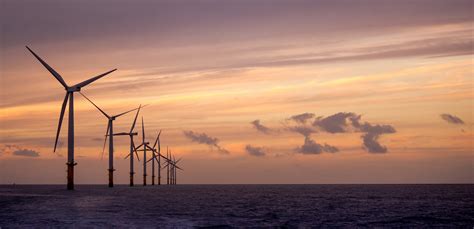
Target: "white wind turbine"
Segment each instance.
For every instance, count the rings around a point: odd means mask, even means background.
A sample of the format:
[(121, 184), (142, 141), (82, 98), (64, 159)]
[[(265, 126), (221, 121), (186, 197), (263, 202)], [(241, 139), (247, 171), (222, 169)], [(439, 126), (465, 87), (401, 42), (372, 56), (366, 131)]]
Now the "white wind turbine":
[(145, 107), (140, 105), (139, 109), (138, 109), (134, 120), (131, 128), (130, 132), (123, 132), (114, 134), (114, 135), (119, 136), (124, 135), (128, 135), (130, 138), (130, 151), (128, 155), (124, 158), (130, 157), (130, 186), (134, 186), (134, 173), (135, 175), (134, 168), (134, 151), (137, 158), (139, 161), (139, 157), (134, 143), (133, 137), (138, 134), (137, 132), (133, 132), (137, 119), (138, 115), (140, 111), (141, 107)]
[(38, 60), (59, 82), (66, 90), (66, 94), (63, 101), (60, 115), (59, 120), (55, 142), (54, 149), (55, 153), (56, 149), (63, 119), (67, 103), (69, 102), (69, 106), (68, 125), (68, 148), (67, 171), (67, 190), (74, 190), (74, 166), (78, 164), (74, 160), (74, 101), (73, 97), (75, 92), (79, 92), (82, 88), (99, 79), (116, 70), (116, 69), (109, 71), (79, 83), (72, 86), (68, 86), (60, 74), (58, 73), (44, 61), (35, 53), (27, 46), (26, 47)]
[(115, 170), (113, 165), (114, 149), (114, 140), (113, 135), (114, 137), (113, 126), (113, 122), (115, 119), (132, 111), (139, 109), (140, 107), (121, 113), (113, 116), (109, 115), (101, 109), (87, 97), (82, 93), (80, 92), (81, 95), (85, 98), (101, 112), (108, 120), (107, 130), (106, 131), (104, 143), (102, 154), (103, 155), (105, 148), (105, 147), (108, 135), (109, 137), (109, 167), (108, 172), (109, 178), (109, 182), (108, 186), (111, 187), (115, 186), (114, 185), (113, 178), (113, 173)]

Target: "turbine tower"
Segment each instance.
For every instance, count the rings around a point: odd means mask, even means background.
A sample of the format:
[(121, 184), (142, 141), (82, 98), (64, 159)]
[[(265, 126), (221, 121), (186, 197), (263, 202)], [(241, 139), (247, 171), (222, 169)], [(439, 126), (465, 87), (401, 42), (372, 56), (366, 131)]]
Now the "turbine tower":
[(167, 185), (170, 185), (170, 154), (167, 146), (167, 159), (168, 157), (166, 168), (167, 166)]
[(136, 115), (131, 128), (130, 132), (124, 132), (113, 134), (117, 136), (121, 136), (128, 135), (130, 138), (130, 151), (128, 155), (124, 158), (130, 157), (130, 186), (134, 186), (134, 173), (135, 175), (134, 168), (134, 151), (137, 158), (139, 161), (139, 158), (133, 139), (134, 136), (138, 134), (137, 132), (133, 132), (137, 119), (139, 113), (142, 106), (140, 105), (138, 110), (137, 111)]
[(80, 92), (81, 95), (85, 98), (101, 112), (108, 120), (107, 130), (106, 131), (104, 143), (102, 154), (103, 155), (108, 136), (110, 136), (109, 139), (109, 164), (108, 175), (109, 181), (108, 185), (109, 187), (113, 187), (114, 186), (113, 177), (113, 173), (115, 170), (113, 165), (114, 149), (114, 143), (113, 138), (114, 134), (113, 129), (113, 121), (117, 118), (130, 112), (136, 110), (138, 110), (140, 107), (112, 116), (108, 114), (101, 109), (87, 97), (82, 93)]
[(57, 131), (54, 148), (54, 153), (56, 150), (57, 144), (66, 107), (69, 101), (68, 130), (68, 149), (67, 170), (67, 190), (74, 190), (74, 166), (78, 164), (74, 160), (74, 98), (74, 92), (79, 92), (82, 88), (103, 77), (116, 70), (117, 69), (112, 70), (91, 78), (80, 83), (76, 84), (72, 86), (68, 86), (60, 74), (58, 73), (44, 61), (35, 53), (27, 46), (26, 47), (46, 69), (51, 73), (66, 90), (66, 94), (62, 105)]

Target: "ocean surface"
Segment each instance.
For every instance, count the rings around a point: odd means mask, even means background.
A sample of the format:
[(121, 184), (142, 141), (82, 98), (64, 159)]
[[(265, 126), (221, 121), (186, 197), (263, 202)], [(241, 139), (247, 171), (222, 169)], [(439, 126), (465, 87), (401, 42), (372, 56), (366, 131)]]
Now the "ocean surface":
[(474, 185), (190, 185), (131, 187), (122, 185), (111, 188), (101, 185), (77, 185), (75, 191), (66, 191), (64, 185), (2, 185), (0, 189), (0, 228), (21, 227), (154, 227), (176, 228), (199, 227), (288, 227), (293, 228), (336, 227), (409, 227), (413, 228), (428, 227), (474, 228)]

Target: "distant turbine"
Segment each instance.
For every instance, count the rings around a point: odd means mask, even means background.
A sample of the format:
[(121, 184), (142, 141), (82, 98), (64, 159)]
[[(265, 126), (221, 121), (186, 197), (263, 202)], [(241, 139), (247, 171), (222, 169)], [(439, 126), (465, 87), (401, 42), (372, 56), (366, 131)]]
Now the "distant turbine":
[(112, 72), (117, 69), (112, 70), (91, 78), (80, 83), (76, 84), (72, 86), (68, 86), (60, 74), (58, 73), (44, 61), (35, 53), (27, 46), (26, 47), (38, 60), (59, 82), (65, 89), (66, 93), (62, 106), (58, 125), (54, 148), (54, 153), (56, 150), (57, 144), (66, 107), (69, 98), (69, 102), (68, 129), (68, 151), (67, 174), (67, 190), (74, 190), (74, 166), (78, 164), (74, 160), (74, 103), (73, 105), (74, 99), (73, 98), (74, 92), (79, 92), (82, 88)]
[(176, 184), (176, 180), (177, 170), (175, 169), (183, 170), (182, 168), (178, 166), (178, 162), (181, 161), (181, 158), (177, 160), (175, 158), (168, 149), (167, 147), (166, 149), (167, 153), (166, 154), (168, 159), (166, 165), (163, 167), (166, 167), (167, 174), (166, 179), (166, 183), (169, 185), (174, 185)]
[[(159, 167), (158, 168), (158, 172), (160, 169), (160, 165), (159, 154), (160, 146), (159, 149), (157, 150), (156, 151), (156, 146), (159, 141), (160, 136), (162, 131), (160, 130), (158, 134), (154, 144), (153, 147), (146, 146), (152, 151), (152, 158), (147, 161), (147, 163), (151, 161), (152, 163), (152, 185), (155, 185), (155, 161), (156, 161)], [(157, 157), (157, 151), (158, 153), (158, 160)], [(161, 145), (157, 145), (159, 146)]]
[[(161, 134), (161, 129), (156, 140), (153, 146), (154, 147), (151, 147), (147, 146), (147, 148), (153, 152), (153, 157), (146, 162), (155, 161), (156, 161), (158, 165), (158, 185), (161, 185), (161, 168), (162, 170), (161, 162), (161, 158), (162, 158), (167, 161), (169, 160), (169, 159), (161, 154), (161, 147), (160, 140), (159, 138)], [(154, 174), (154, 169), (152, 169), (153, 173)], [(158, 148), (155, 147), (158, 146)], [(154, 167), (154, 162), (153, 165)], [(152, 176), (154, 177), (154, 175)]]
[(146, 175), (147, 177), (146, 170), (146, 162), (147, 164), (146, 156), (147, 148), (151, 148), (147, 145), (149, 145), (149, 142), (145, 142), (145, 133), (143, 117), (142, 115), (142, 144), (135, 148), (137, 149), (141, 147), (143, 147), (143, 150), (136, 150), (139, 151), (143, 151), (143, 186), (146, 186)]
[(167, 185), (170, 185), (170, 166), (171, 168), (170, 163), (170, 154), (167, 146), (167, 159), (168, 157), (166, 168), (167, 166)]
[(167, 163), (165, 167), (167, 168), (167, 185), (176, 184), (176, 168), (182, 170), (184, 170), (178, 166), (177, 167), (177, 163), (182, 159), (175, 160), (171, 153), (167, 147), (167, 156), (168, 160), (166, 161)]
[(107, 141), (107, 137), (110, 136), (109, 141), (109, 167), (108, 172), (109, 178), (109, 182), (108, 186), (111, 187), (115, 186), (114, 185), (113, 178), (113, 171), (115, 171), (113, 164), (114, 150), (114, 146), (113, 135), (114, 137), (113, 128), (113, 122), (115, 119), (132, 111), (139, 109), (140, 107), (131, 110), (112, 116), (111, 116), (106, 113), (101, 109), (87, 97), (82, 93), (80, 92), (81, 95), (85, 98), (93, 105), (108, 119), (108, 123), (103, 147), (102, 155), (102, 157), (104, 152), (106, 143)]
[(177, 170), (175, 169), (177, 169), (184, 170), (182, 169), (178, 166), (177, 167), (178, 162), (182, 159), (180, 157), (177, 161), (173, 156), (174, 173), (173, 178), (174, 176), (174, 182), (172, 183), (177, 184)]
[(119, 136), (124, 135), (128, 135), (130, 138), (130, 153), (124, 158), (130, 157), (130, 186), (134, 186), (134, 153), (133, 155), (134, 151), (136, 156), (139, 161), (139, 158), (133, 139), (134, 136), (138, 134), (137, 132), (133, 132), (137, 119), (141, 107), (145, 107), (140, 105), (139, 109), (138, 109), (134, 120), (131, 128), (130, 132), (123, 132), (114, 134), (114, 135)]

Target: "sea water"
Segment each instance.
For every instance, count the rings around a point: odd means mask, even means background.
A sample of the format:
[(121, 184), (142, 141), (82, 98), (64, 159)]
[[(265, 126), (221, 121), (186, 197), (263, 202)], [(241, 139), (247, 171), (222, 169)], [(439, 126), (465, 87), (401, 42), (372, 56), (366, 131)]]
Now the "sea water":
[(176, 228), (199, 227), (295, 227), (303, 228), (328, 227), (454, 227), (474, 228), (474, 185), (467, 185), (206, 185), (144, 186), (129, 187), (122, 184), (111, 189), (103, 185), (77, 185), (75, 191), (66, 191), (64, 185), (6, 185), (0, 186), (0, 227), (121, 227), (161, 227)]

